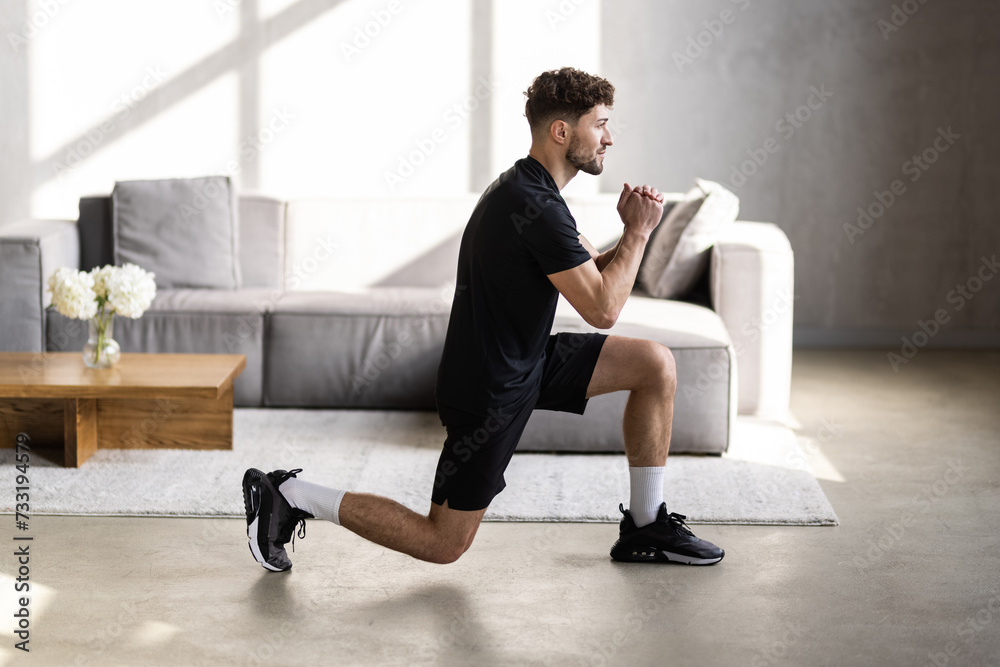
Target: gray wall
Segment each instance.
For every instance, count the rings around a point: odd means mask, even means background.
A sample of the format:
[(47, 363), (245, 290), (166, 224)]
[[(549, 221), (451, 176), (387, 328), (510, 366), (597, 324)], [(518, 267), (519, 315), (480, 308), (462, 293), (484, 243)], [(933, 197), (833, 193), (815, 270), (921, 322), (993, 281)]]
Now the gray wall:
[[(982, 257), (1000, 256), (1000, 134), (996, 126), (1000, 100), (1000, 5), (986, 0), (809, 1), (721, 0), (694, 3), (678, 0), (604, 3), (602, 48), (603, 72), (617, 87), (616, 111), (624, 124), (614, 159), (608, 159), (602, 188), (612, 191), (624, 180), (644, 179), (667, 190), (687, 190), (696, 176), (723, 182), (741, 197), (741, 219), (774, 221), (785, 230), (796, 253), (795, 327), (797, 344), (901, 345), (900, 337), (912, 335), (937, 312), (944, 323), (927, 342), (932, 345), (1000, 345), (1000, 267), (982, 268)], [(875, 191), (886, 191), (898, 179), (896, 200), (866, 230), (857, 225), (859, 206), (879, 212)], [(933, 145), (940, 128), (959, 134), (924, 172), (908, 161)], [(814, 109), (806, 107), (812, 87), (832, 93), (826, 101), (812, 98)], [(783, 118), (797, 110), (804, 120), (797, 129)], [(748, 163), (741, 173), (749, 149), (763, 165)], [(890, 30), (895, 5), (898, 30)], [(993, 278), (981, 284), (976, 273)], [(845, 224), (858, 226), (849, 237)], [(955, 288), (967, 286), (967, 297)]]

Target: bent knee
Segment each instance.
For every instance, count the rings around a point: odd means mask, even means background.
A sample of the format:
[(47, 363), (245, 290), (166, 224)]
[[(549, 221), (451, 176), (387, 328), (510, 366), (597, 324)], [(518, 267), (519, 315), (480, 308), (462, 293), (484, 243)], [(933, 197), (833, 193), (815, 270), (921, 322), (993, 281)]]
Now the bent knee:
[(646, 351), (647, 365), (650, 381), (659, 387), (672, 392), (676, 387), (677, 380), (674, 356), (667, 346), (649, 340)]
[(437, 544), (431, 555), (427, 560), (437, 564), (450, 564), (455, 562), (468, 550), (472, 543), (472, 538), (467, 539), (452, 539), (444, 540)]
[(456, 547), (454, 546), (449, 546), (436, 549), (429, 561), (436, 564), (450, 564), (456, 562), (465, 552), (467, 548), (463, 546)]

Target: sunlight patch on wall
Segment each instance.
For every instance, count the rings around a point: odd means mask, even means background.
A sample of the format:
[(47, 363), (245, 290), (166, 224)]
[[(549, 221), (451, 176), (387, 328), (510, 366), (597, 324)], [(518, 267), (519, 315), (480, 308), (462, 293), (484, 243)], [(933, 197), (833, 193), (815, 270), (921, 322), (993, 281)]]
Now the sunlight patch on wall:
[[(300, 0), (257, 0), (258, 12), (259, 19), (267, 19), (282, 12)], [(218, 0), (229, 4), (234, 5), (238, 8), (245, 0)]]
[(169, 3), (136, 3), (125, 0), (94, 0), (87, 3), (70, 3), (30, 41), (31, 157), (36, 160), (47, 157), (84, 131), (109, 119), (113, 121), (125, 111), (143, 100), (153, 88), (195, 64), (233, 39), (238, 29), (238, 20), (219, 21), (203, 0), (176, 0)]
[(261, 190), (281, 197), (318, 196), (348, 196), (439, 195), (465, 192), (469, 168), (469, 126), (461, 111), (469, 96), (470, 7), (468, 0), (451, 0), (416, 6), (406, 3), (348, 0), (268, 50), (262, 59), (259, 115), (264, 117), (277, 107), (289, 107), (296, 116), (293, 125), (268, 150), (261, 164)]
[(231, 73), (202, 88), (154, 117), (149, 121), (95, 151), (76, 167), (69, 167), (57, 177), (36, 188), (32, 197), (32, 208), (36, 216), (75, 219), (80, 195), (109, 194), (115, 181), (162, 178), (180, 178), (229, 173), (229, 166), (238, 158), (237, 125), (238, 80), (236, 73)]
[(220, 143), (232, 143), (233, 83), (220, 78), (134, 130), (128, 129), (140, 112), (148, 112), (151, 105), (172, 102), (158, 97), (158, 91), (175, 77), (230, 42), (236, 35), (238, 20), (218, 20), (207, 3), (191, 0), (154, 5), (116, 0), (101, 0), (84, 4), (70, 3), (29, 42), (31, 119), (30, 126), (30, 156), (39, 166), (33, 175), (37, 184), (31, 197), (32, 213), (37, 217), (75, 218), (80, 195), (109, 192), (114, 181), (153, 175), (202, 173), (221, 164)]

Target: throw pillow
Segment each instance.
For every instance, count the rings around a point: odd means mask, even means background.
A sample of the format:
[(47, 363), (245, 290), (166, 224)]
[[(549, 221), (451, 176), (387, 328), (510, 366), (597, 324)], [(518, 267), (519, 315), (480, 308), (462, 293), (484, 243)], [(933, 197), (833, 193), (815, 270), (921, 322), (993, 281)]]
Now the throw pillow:
[(724, 227), (735, 221), (739, 211), (739, 202), (737, 196), (717, 183), (696, 178), (696, 186), (688, 193), (683, 201), (678, 203), (657, 229), (646, 252), (650, 254), (650, 261), (645, 264), (641, 273), (642, 287), (653, 297), (669, 299), (681, 297), (690, 290), (707, 267), (711, 249), (718, 239)]
[(117, 182), (112, 193), (112, 229), (115, 264), (130, 262), (154, 273), (157, 289), (193, 288), (238, 289), (241, 285), (238, 258), (238, 221), (235, 193), (229, 178), (224, 175), (199, 178)]
[(665, 213), (660, 223), (653, 232), (642, 259), (638, 278), (641, 287), (649, 294), (653, 294), (660, 277), (664, 272), (675, 250), (683, 232), (692, 221), (705, 199), (705, 193), (696, 185), (679, 201)]

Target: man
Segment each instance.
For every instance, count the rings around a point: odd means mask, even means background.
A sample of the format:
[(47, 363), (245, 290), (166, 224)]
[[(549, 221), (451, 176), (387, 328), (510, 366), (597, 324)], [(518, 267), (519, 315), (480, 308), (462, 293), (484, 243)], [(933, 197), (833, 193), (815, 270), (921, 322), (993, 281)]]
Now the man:
[(723, 550), (691, 534), (682, 515), (668, 512), (662, 498), (663, 472), (669, 446), (676, 379), (673, 356), (665, 346), (649, 341), (602, 334), (550, 334), (560, 292), (588, 323), (600, 329), (613, 326), (631, 291), (646, 244), (662, 216), (663, 196), (655, 188), (624, 185), (617, 208), (625, 230), (614, 248), (600, 255), (577, 230), (575, 222), (559, 192), (579, 171), (599, 175), (612, 140), (608, 124), (614, 89), (608, 81), (568, 67), (539, 75), (528, 90), (525, 110), (533, 138), (529, 153), (488, 187), (472, 214), (461, 241), (455, 295), (437, 380), (436, 401), (447, 435), (437, 469), (429, 514), (425, 517), (387, 498), (326, 488), (297, 478), (297, 472), (247, 470), (243, 483), (251, 552), (266, 569), (280, 572), (291, 567), (284, 546), (303, 519), (315, 517), (335, 522), (378, 544), (430, 562), (449, 563), (458, 559), (470, 546), (490, 502), (505, 486), (503, 475), (533, 408), (583, 413), (590, 397), (620, 390), (630, 390), (623, 420), (624, 441), (630, 468), (630, 508), (621, 512), (620, 536), (610, 552), (614, 560), (713, 564), (724, 558)]

